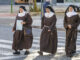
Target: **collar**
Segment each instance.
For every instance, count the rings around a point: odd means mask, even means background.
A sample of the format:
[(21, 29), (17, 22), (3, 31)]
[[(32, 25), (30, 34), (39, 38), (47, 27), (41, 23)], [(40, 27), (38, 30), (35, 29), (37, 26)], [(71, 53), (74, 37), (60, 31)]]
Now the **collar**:
[(69, 17), (71, 17), (78, 14), (77, 12), (68, 12), (65, 14)]
[(48, 13), (45, 13), (45, 17), (49, 18), (53, 16), (55, 14), (52, 12)]
[(25, 16), (26, 12), (21, 12), (23, 13), (18, 13), (18, 16), (21, 17)]

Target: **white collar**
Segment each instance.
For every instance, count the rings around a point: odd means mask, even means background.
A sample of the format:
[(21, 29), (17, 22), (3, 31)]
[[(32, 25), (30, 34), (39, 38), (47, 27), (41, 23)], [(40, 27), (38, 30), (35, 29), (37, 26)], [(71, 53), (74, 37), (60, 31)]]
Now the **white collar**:
[(21, 13), (18, 13), (18, 16), (21, 17), (25, 16), (26, 12), (25, 11)]
[(78, 14), (79, 13), (77, 13), (73, 11), (74, 12), (68, 12), (65, 14), (69, 17), (71, 17)]
[(45, 17), (49, 18), (53, 16), (55, 14), (52, 12), (48, 13), (45, 13)]

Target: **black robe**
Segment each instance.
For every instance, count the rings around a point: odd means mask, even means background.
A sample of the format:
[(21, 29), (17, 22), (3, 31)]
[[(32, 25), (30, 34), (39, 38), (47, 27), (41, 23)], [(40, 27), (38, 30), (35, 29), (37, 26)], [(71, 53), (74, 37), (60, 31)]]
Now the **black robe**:
[[(57, 50), (57, 35), (56, 22), (57, 20), (55, 15), (51, 16), (53, 17), (48, 18), (44, 16), (43, 16), (41, 25), (42, 31), (40, 39), (40, 51), (45, 52), (46, 52), (50, 53), (55, 54)], [(52, 32), (48, 32), (49, 28), (51, 31)]]
[[(77, 15), (73, 15), (75, 16), (69, 17), (65, 16), (64, 21), (64, 26), (66, 30), (66, 46), (65, 47), (66, 55), (70, 56), (72, 54), (76, 52), (76, 46), (77, 34), (77, 28), (79, 24), (79, 16)], [(72, 28), (70, 29), (68, 28), (68, 24), (70, 24)]]
[[(13, 29), (15, 31), (13, 36), (13, 40), (12, 49), (14, 50), (18, 50), (27, 49), (31, 48), (33, 40), (32, 29), (32, 25), (31, 27), (32, 23), (32, 19), (31, 16), (27, 13), (28, 14), (24, 14), (26, 15), (22, 17), (17, 16), (15, 22)], [(22, 31), (18, 30), (16, 30), (16, 26), (17, 20), (22, 20), (27, 23), (23, 25), (23, 30)], [(31, 31), (31, 33), (29, 34), (27, 34), (23, 31), (26, 31), (26, 29), (30, 29)]]

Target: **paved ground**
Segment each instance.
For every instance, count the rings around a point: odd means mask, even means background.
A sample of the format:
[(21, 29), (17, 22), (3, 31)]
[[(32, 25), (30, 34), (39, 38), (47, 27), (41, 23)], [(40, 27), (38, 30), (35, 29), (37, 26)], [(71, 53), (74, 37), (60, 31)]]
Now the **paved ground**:
[[(57, 52), (55, 56), (47, 54), (48, 53), (44, 53), (44, 56), (38, 56), (40, 55), (36, 52), (39, 50), (39, 43), (40, 39), (41, 29), (35, 28), (33, 28), (34, 41), (33, 42), (32, 48), (30, 50), (31, 54), (27, 56), (24, 55), (24, 51), (26, 50), (21, 51), (21, 55), (19, 55), (17, 56), (12, 54), (13, 52), (12, 48), (11, 50), (13, 40), (13, 36), (12, 29), (15, 19), (15, 15), (11, 16), (5, 16), (7, 15), (3, 16), (0, 16), (0, 60), (80, 60), (80, 33), (78, 32), (77, 47), (77, 52), (73, 58), (66, 57), (64, 49), (65, 49), (65, 31), (64, 30), (60, 30), (58, 29), (58, 48)], [(64, 16), (63, 12), (62, 14), (57, 14), (57, 25), (56, 23), (57, 27), (57, 28), (63, 28), (63, 16), (64, 18), (63, 14)], [(33, 22), (32, 26), (40, 26), (41, 24), (40, 25), (41, 21), (40, 16), (32, 16), (33, 20)]]
[[(6, 25), (13, 26), (15, 21), (16, 13), (11, 14), (9, 13), (0, 13), (0, 24), (2, 25)], [(64, 30), (63, 22), (64, 20), (64, 13), (56, 13), (57, 22), (56, 25), (59, 30)], [(37, 15), (39, 16), (32, 16), (33, 22), (32, 26), (35, 27), (40, 28), (41, 26), (41, 15)], [(79, 25), (78, 30), (80, 30), (80, 26)], [(6, 21), (6, 22), (5, 23), (5, 21)]]
[[(0, 9), (1, 7), (0, 12), (1, 13), (11, 13), (11, 5), (0, 5)], [(13, 13), (14, 13), (18, 12), (19, 8), (21, 5), (14, 5), (12, 6), (13, 8)], [(29, 5), (22, 5), (25, 6), (28, 11), (29, 9)]]
[[(0, 0), (0, 5), (10, 5), (11, 4), (11, 0)], [(12, 0), (13, 2), (14, 5), (14, 0)]]
[(21, 51), (21, 55), (17, 55), (17, 56), (12, 54), (13, 50), (11, 49), (12, 43), (12, 39), (13, 33), (11, 32), (12, 28), (13, 27), (7, 26), (0, 26), (0, 60), (79, 60), (80, 58), (80, 33), (78, 33), (77, 46), (77, 52), (73, 58), (66, 57), (64, 49), (65, 49), (65, 31), (59, 31), (58, 29), (58, 48), (57, 52), (55, 56), (51, 55), (49, 55), (46, 53), (44, 53), (44, 56), (38, 56), (40, 55), (36, 52), (39, 50), (39, 45), (40, 37), (41, 29), (39, 29), (33, 28), (34, 41), (33, 42), (32, 48), (30, 50), (31, 54), (27, 56), (24, 55), (24, 51), (26, 50)]
[[(0, 13), (10, 13), (11, 11), (11, 5), (0, 5)], [(54, 10), (57, 12), (65, 12), (65, 11), (68, 6), (69, 5), (56, 5), (58, 6), (53, 6)], [(18, 7), (22, 5), (13, 5), (13, 13), (19, 12), (18, 11), (19, 9), (20, 8)], [(28, 12), (29, 10), (29, 5), (24, 5), (26, 8)], [(41, 3), (37, 4), (38, 8), (41, 8), (41, 4), (39, 4)], [(32, 4), (32, 6), (33, 6), (33, 5)], [(5, 8), (4, 9), (4, 7), (5, 7)]]

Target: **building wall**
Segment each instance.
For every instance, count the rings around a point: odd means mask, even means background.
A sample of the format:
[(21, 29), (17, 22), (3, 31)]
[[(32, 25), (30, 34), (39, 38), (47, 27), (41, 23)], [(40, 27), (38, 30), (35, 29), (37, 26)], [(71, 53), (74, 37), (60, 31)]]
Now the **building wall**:
[[(54, 4), (61, 3), (72, 3), (72, 2), (76, 3), (80, 3), (80, 0), (51, 0), (51, 4), (56, 5)], [(2, 4), (3, 5), (7, 4), (11, 4), (11, 0), (4, 0), (0, 0), (0, 6)], [(37, 2), (41, 2), (41, 0), (37, 0)], [(15, 0), (12, 0), (13, 1), (13, 5)], [(44, 0), (44, 1), (45, 1), (46, 0)]]
[(80, 2), (80, 0), (57, 0), (57, 3), (69, 3), (73, 2), (76, 3)]
[(80, 5), (80, 0), (55, 0), (57, 1), (53, 0), (52, 1), (54, 2), (50, 2), (54, 5), (68, 5), (72, 4), (76, 5)]
[(80, 0), (64, 0), (64, 2), (80, 2)]
[[(11, 4), (11, 0), (0, 0), (0, 5)], [(14, 0), (12, 0), (13, 2), (14, 5)]]
[[(11, 4), (11, 0), (5, 0), (0, 0), (0, 5), (10, 5)], [(15, 4), (15, 0), (12, 0), (13, 2), (13, 4)], [(37, 2), (41, 2), (41, 0), (37, 0)]]

